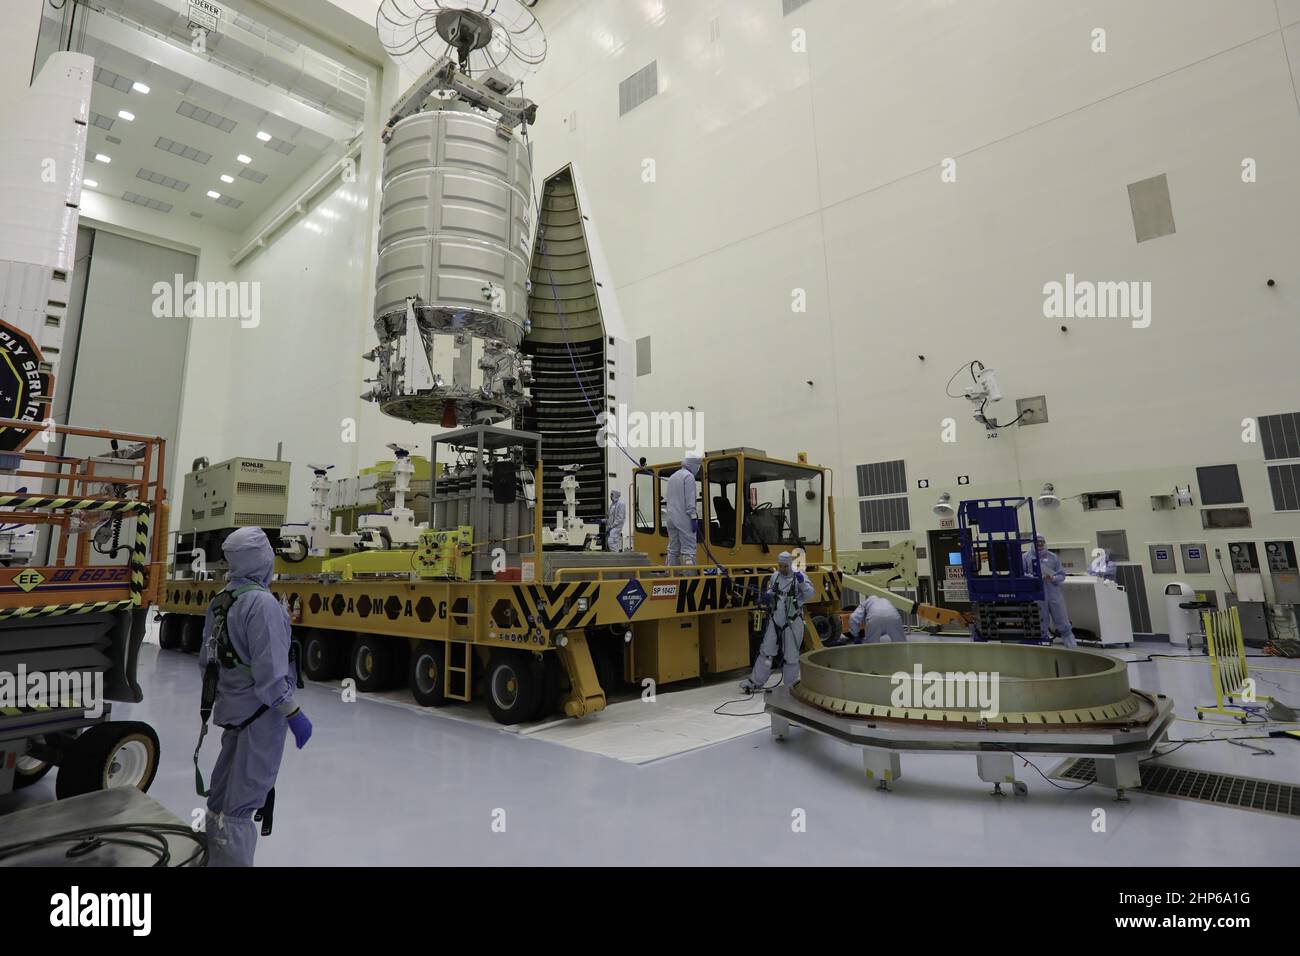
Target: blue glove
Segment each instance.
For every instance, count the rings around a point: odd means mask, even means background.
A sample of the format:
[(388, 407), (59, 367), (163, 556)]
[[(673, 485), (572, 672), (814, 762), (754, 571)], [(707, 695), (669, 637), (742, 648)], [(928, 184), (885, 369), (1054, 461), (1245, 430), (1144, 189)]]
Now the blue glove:
[(312, 724), (303, 711), (299, 709), (287, 718), (289, 727), (293, 734), (297, 748), (302, 749), (312, 736), (313, 728)]
[(801, 585), (804, 583), (804, 576), (802, 572), (795, 571), (795, 579), (798, 584)]
[(702, 523), (700, 519), (692, 519), (692, 524), (693, 532), (697, 540), (701, 539), (703, 534), (702, 527)]

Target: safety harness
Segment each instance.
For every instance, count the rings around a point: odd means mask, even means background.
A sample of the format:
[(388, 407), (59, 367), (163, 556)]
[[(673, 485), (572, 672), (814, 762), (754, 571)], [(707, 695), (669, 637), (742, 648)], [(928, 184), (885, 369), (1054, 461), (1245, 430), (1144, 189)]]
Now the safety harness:
[[(247, 584), (234, 589), (223, 590), (213, 597), (209, 605), (212, 617), (212, 626), (207, 642), (207, 662), (204, 669), (200, 706), (201, 730), (193, 756), (197, 795), (207, 797), (211, 792), (205, 785), (199, 765), (199, 757), (217, 697), (221, 671), (239, 668), (252, 677), (252, 667), (240, 658), (229, 636), (228, 621), (229, 612), (240, 596), (251, 591), (270, 591), (260, 584)], [(255, 813), (253, 820), (261, 823), (261, 835), (271, 835), (275, 792), (272, 787), (267, 795), (265, 805)], [(224, 730), (242, 731), (271, 708), (262, 703), (247, 719), (235, 724), (218, 724)], [(297, 673), (296, 685), (300, 688), (304, 685), (298, 665), (297, 647), (291, 645), (289, 657)]]
[[(770, 580), (770, 586), (765, 595), (767, 601), (766, 616), (776, 631), (777, 649), (772, 658), (772, 667), (784, 666), (785, 658), (784, 650), (785, 644), (783, 636), (791, 630), (793, 621), (802, 618), (802, 605), (798, 592), (798, 581), (792, 572), (789, 587), (783, 591), (780, 587), (780, 574), (776, 571)], [(784, 602), (785, 616), (785, 624), (776, 625), (775, 614), (779, 602)], [(763, 623), (765, 631), (767, 621)]]

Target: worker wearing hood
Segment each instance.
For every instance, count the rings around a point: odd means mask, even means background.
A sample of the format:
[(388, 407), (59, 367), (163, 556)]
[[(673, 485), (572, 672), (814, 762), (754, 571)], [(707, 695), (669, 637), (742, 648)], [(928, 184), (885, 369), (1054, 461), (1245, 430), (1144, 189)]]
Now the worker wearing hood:
[(740, 683), (741, 690), (748, 694), (765, 689), (776, 659), (780, 657), (782, 661), (782, 683), (791, 688), (801, 679), (799, 658), (804, 636), (803, 607), (814, 595), (815, 589), (802, 571), (795, 570), (792, 553), (784, 551), (778, 555), (778, 570), (772, 574), (762, 595), (762, 601), (767, 610), (767, 625), (750, 676)]
[(606, 530), (607, 551), (618, 552), (623, 550), (623, 533), (627, 518), (627, 504), (621, 500), (621, 494), (619, 490), (615, 489), (610, 492), (610, 506), (607, 517)]
[(698, 454), (688, 453), (677, 471), (666, 481), (664, 493), (668, 542), (665, 564), (670, 567), (695, 564), (697, 540), (703, 530), (696, 511), (697, 476), (701, 468), (702, 458)]
[[(252, 816), (265, 805), (277, 777), (287, 732), (292, 729), (298, 748), (304, 746), (312, 732), (311, 724), (293, 698), (294, 682), (290, 667), (291, 625), (287, 614), (274, 594), (267, 589), (273, 575), (274, 553), (262, 528), (240, 528), (228, 536), (222, 547), (230, 570), (226, 590), (238, 593), (226, 616), (226, 632), (239, 662), (235, 667), (221, 667), (213, 719), (223, 730), (221, 750), (213, 770), (206, 822), (210, 866), (252, 866), (258, 831)], [(212, 612), (210, 608), (205, 623), (200, 666), (205, 668), (211, 653)]]

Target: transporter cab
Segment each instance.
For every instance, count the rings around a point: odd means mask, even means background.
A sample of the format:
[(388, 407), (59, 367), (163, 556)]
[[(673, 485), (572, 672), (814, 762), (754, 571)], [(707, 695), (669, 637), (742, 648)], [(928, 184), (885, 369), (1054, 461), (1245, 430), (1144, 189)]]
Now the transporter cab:
[[(636, 469), (622, 495), (628, 501), (633, 551), (607, 552), (560, 541), (546, 524), (539, 434), (485, 425), (437, 436), (433, 442), (433, 488), (427, 522), (411, 547), (333, 553), (303, 572), (303, 562), (279, 562), (272, 588), (290, 613), (306, 679), (353, 678), (361, 691), (377, 691), (406, 682), (416, 702), (431, 707), (482, 697), (496, 721), (508, 724), (541, 719), (556, 712), (577, 718), (600, 710), (626, 683), (662, 685), (750, 668), (762, 632), (761, 592), (782, 551), (791, 551), (815, 589), (805, 608), (805, 651), (838, 634), (842, 575), (835, 565), (830, 471), (804, 463), (778, 460), (747, 448), (709, 453), (696, 477), (696, 513), (703, 529), (695, 566), (668, 568), (664, 492), (676, 462)], [(189, 648), (211, 596), (223, 586), (218, 574), (190, 575), (184, 553), (165, 589), (163, 646)], [(454, 485), (442, 464), (457, 461)]]

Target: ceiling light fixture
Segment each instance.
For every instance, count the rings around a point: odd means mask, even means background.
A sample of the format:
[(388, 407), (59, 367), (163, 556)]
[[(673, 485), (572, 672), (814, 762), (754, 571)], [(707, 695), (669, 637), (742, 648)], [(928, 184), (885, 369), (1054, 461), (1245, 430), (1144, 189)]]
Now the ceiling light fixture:
[(257, 139), (263, 142), (269, 142), (272, 138), (271, 134), (267, 133), (263, 131), (258, 131), (256, 134)]
[(98, 184), (96, 180), (90, 179), (84, 180), (84, 185), (91, 188), (97, 188)]
[(251, 163), (251, 157), (245, 154), (240, 153), (237, 157), (238, 161), (243, 164), (247, 164)]
[(231, 184), (234, 182), (234, 178), (227, 174), (223, 174), (219, 177), (224, 183)]
[(132, 121), (136, 118), (134, 114), (126, 110), (119, 110), (118, 117), (126, 121)]
[(215, 200), (220, 198), (221, 194), (214, 190), (207, 191), (207, 196)]
[(111, 157), (101, 153), (97, 153), (95, 156), (95, 161), (100, 163), (107, 164), (111, 164)]
[(150, 87), (142, 82), (137, 81), (132, 84), (132, 89), (136, 92), (143, 94), (148, 94), (150, 91)]

